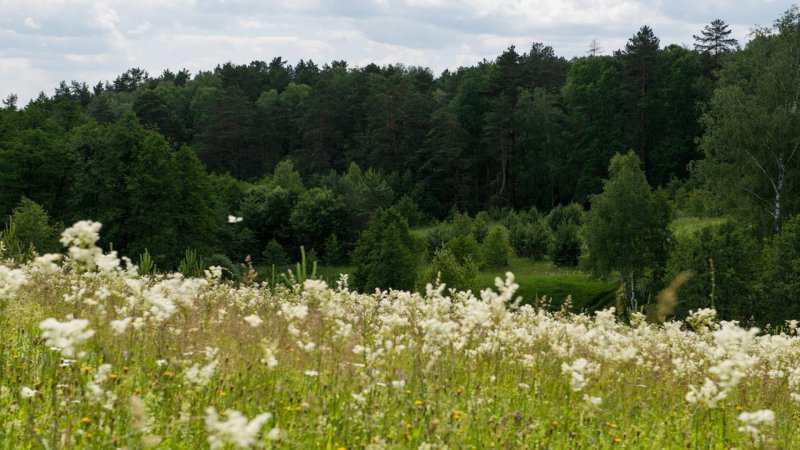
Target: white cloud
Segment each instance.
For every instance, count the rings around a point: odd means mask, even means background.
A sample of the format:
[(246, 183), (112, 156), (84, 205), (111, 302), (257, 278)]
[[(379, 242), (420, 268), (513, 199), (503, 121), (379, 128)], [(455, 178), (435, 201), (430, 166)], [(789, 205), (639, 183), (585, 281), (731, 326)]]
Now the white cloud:
[(690, 44), (705, 24), (719, 17), (729, 23), (735, 37), (743, 42), (753, 24), (769, 25), (787, 7), (763, 0), (669, 0), (413, 0), (159, 0), (28, 0), (24, 2), (0, 0), (0, 98), (18, 92), (21, 103), (43, 91), (50, 93), (60, 80), (82, 80), (90, 84), (112, 78), (131, 67), (140, 67), (155, 75), (167, 69), (208, 70), (223, 62), (246, 63), (280, 56), (294, 64), (300, 59), (312, 59), (320, 65), (333, 60), (347, 60), (351, 66), (397, 63), (426, 66), (436, 73), (496, 57), (512, 43), (520, 53), (529, 49), (532, 42), (543, 42), (565, 58), (584, 55), (592, 39), (597, 39), (607, 55), (620, 47), (644, 24), (651, 25), (663, 44)]
[(24, 21), (24, 25), (29, 28), (37, 30), (41, 28), (41, 26), (31, 17), (26, 17)]

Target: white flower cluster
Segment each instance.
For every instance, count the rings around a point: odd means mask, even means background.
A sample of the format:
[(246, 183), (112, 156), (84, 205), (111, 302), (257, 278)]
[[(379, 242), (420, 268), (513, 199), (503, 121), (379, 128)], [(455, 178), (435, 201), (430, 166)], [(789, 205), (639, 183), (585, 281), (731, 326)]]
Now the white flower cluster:
[(111, 390), (105, 391), (102, 386), (109, 378), (112, 368), (111, 364), (102, 364), (98, 369), (92, 381), (87, 383), (87, 395), (92, 402), (99, 404), (101, 404), (104, 409), (111, 410), (113, 409), (117, 399), (117, 395)]
[(738, 428), (738, 431), (748, 433), (755, 441), (759, 441), (761, 437), (761, 431), (759, 427), (775, 424), (775, 415), (773, 411), (769, 410), (759, 410), (752, 412), (743, 412), (738, 416), (738, 420), (744, 424)]
[[(262, 413), (250, 420), (238, 411), (231, 409), (225, 411), (226, 420), (222, 420), (220, 415), (214, 407), (207, 407), (205, 421), (208, 434), (208, 439), (211, 449), (222, 449), (227, 443), (238, 448), (250, 448), (258, 446), (259, 442), (258, 436), (265, 424), (270, 421), (273, 416), (269, 413)], [(277, 440), (281, 437), (279, 428), (274, 428), (267, 433), (266, 438), (272, 440)]]
[(599, 365), (590, 362), (584, 358), (579, 358), (571, 364), (564, 362), (561, 367), (562, 373), (570, 376), (570, 387), (573, 392), (580, 392), (586, 387), (587, 383), (586, 377), (599, 371)]
[(27, 278), (25, 272), (21, 269), (12, 269), (0, 264), (0, 301), (13, 299), (19, 289), (27, 283)]
[[(43, 337), (47, 339), (49, 344), (58, 348), (63, 356), (68, 357), (73, 357), (76, 353), (77, 347), (84, 343), (94, 335), (95, 331), (88, 329), (89, 321), (84, 319), (76, 319), (65, 322), (60, 322), (54, 318), (48, 318), (40, 323), (40, 328), (43, 333)], [(83, 355), (78, 354), (79, 358)]]

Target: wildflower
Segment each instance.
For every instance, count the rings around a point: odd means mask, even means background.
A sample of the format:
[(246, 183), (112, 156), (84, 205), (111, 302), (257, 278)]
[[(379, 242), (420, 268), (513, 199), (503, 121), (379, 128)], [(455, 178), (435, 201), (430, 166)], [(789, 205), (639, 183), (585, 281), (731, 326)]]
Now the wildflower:
[(56, 272), (58, 268), (56, 261), (60, 260), (63, 256), (62, 254), (56, 254), (50, 253), (35, 258), (31, 265), (34, 270), (43, 274), (52, 274)]
[(160, 367), (161, 367), (168, 364), (168, 361), (165, 359), (160, 359), (156, 361), (157, 366)]
[(308, 370), (304, 372), (305, 375), (311, 377), (315, 377), (319, 375), (319, 372), (315, 370)]
[(83, 424), (88, 424), (92, 421), (87, 417), (84, 417), (80, 419), (80, 422)]
[(24, 273), (21, 269), (10, 269), (0, 264), (0, 300), (8, 300), (12, 298), (21, 287), (27, 283), (27, 279)]
[(237, 217), (233, 215), (228, 215), (227, 219), (228, 223), (234, 224), (232, 223), (238, 223), (243, 221), (243, 218), (241, 217)]
[[(239, 412), (235, 410), (229, 410), (226, 412), (227, 420), (223, 421), (213, 406), (206, 409), (206, 428), (208, 432), (208, 441), (212, 449), (218, 449), (222, 448), (227, 444), (231, 444), (238, 448), (247, 448), (254, 447), (258, 441), (258, 435), (263, 427), (273, 416), (269, 413), (263, 413), (250, 420)], [(280, 434), (279, 429), (275, 428), (269, 432), (267, 437), (275, 440), (279, 438)]]
[(457, 421), (461, 421), (463, 417), (463, 411), (459, 410), (457, 410), (453, 412), (453, 419)]
[(244, 317), (244, 320), (252, 327), (257, 327), (263, 323), (263, 321), (257, 314), (254, 314)]
[(191, 368), (186, 371), (185, 376), (186, 380), (198, 387), (206, 386), (210, 382), (214, 375), (218, 364), (218, 360), (214, 360), (202, 367), (198, 364), (194, 364)]
[(109, 325), (110, 325), (115, 335), (118, 336), (124, 334), (128, 327), (131, 323), (133, 319), (132, 317), (127, 317), (122, 319), (110, 321)]
[(67, 357), (71, 357), (75, 355), (76, 347), (85, 342), (94, 335), (95, 331), (87, 329), (90, 321), (83, 319), (77, 319), (66, 322), (60, 322), (54, 318), (50, 318), (40, 322), (40, 328), (43, 332), (43, 337), (47, 338), (49, 342), (60, 349), (61, 354)]
[(36, 395), (37, 391), (30, 388), (26, 387), (23, 386), (20, 391), (20, 394), (21, 398), (25, 399), (34, 397)]
[(743, 412), (738, 416), (738, 420), (742, 422), (744, 425), (738, 428), (739, 431), (749, 433), (754, 440), (760, 439), (761, 435), (758, 427), (764, 425), (772, 425), (775, 421), (775, 415), (773, 411), (764, 409), (766, 410), (759, 410), (751, 413)]

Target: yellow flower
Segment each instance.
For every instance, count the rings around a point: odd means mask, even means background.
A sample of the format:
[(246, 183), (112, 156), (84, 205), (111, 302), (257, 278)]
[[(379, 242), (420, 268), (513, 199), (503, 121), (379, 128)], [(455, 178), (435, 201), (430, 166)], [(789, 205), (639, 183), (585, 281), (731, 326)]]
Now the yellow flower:
[(225, 397), (227, 395), (226, 392), (222, 391), (220, 391), (218, 395), (220, 396), (218, 397)]
[(461, 387), (457, 387), (455, 390), (456, 395), (461, 395), (462, 391), (462, 388)]
[(419, 408), (423, 407), (423, 402), (420, 400), (415, 400), (414, 405)]
[(618, 437), (615, 437), (614, 439), (614, 443), (621, 443), (622, 441), (622, 439)]
[(169, 371), (164, 372), (164, 376), (167, 378), (171, 378), (173, 377), (173, 373), (172, 372), (168, 370)]
[(113, 373), (109, 375), (109, 378), (113, 380), (117, 379), (118, 377), (118, 375)]
[(405, 428), (407, 429), (411, 429), (413, 428), (412, 424), (408, 423), (406, 425), (405, 423)]
[(457, 410), (453, 412), (453, 419), (457, 421), (458, 421), (462, 420), (463, 416), (463, 412), (461, 410)]
[(80, 422), (83, 424), (88, 424), (92, 421), (87, 417), (84, 417), (80, 419)]

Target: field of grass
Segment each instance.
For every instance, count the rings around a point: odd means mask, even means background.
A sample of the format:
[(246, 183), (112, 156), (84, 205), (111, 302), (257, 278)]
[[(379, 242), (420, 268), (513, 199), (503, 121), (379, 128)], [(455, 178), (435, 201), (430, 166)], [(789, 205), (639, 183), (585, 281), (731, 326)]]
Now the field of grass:
[[(800, 448), (800, 341), (793, 328), (773, 337), (715, 320), (712, 310), (703, 310), (683, 323), (649, 324), (637, 313), (622, 322), (611, 309), (592, 314), (553, 313), (530, 306), (508, 307), (519, 289), (513, 279), (496, 280), (496, 290), (480, 296), (434, 290), (418, 294), (399, 292), (365, 295), (311, 279), (291, 286), (239, 285), (222, 281), (210, 270), (204, 279), (187, 279), (177, 275), (141, 276), (94, 246), (94, 232), (80, 228), (70, 233), (72, 259), (56, 264), (49, 257), (21, 266), (5, 260), (0, 267), (0, 448), (281, 448), (372, 449), (395, 448)], [(530, 268), (534, 277), (547, 267)]]

